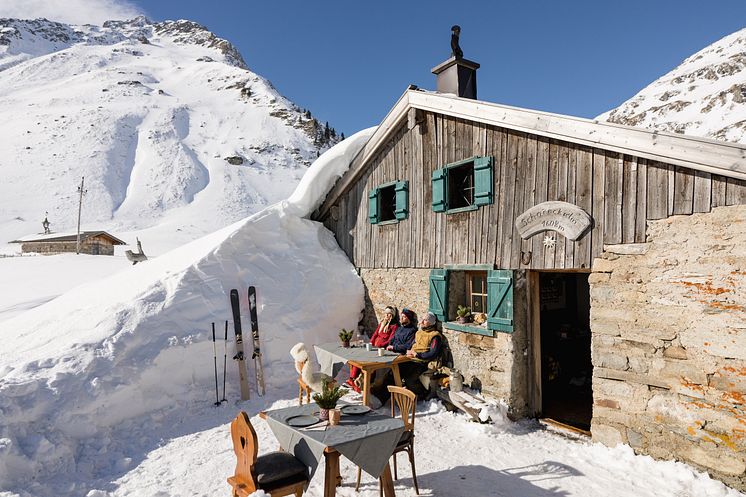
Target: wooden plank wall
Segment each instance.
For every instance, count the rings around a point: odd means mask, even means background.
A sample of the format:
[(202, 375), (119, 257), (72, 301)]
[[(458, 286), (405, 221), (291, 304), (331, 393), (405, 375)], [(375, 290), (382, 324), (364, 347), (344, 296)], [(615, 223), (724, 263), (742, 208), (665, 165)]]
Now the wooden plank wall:
[[(365, 174), (343, 195), (322, 221), (335, 235), (340, 245), (358, 268), (433, 268), (451, 264), (494, 264), (498, 269), (582, 269), (591, 267), (592, 260), (602, 252), (604, 244), (645, 242), (646, 221), (709, 211), (713, 207), (746, 203), (746, 182), (617, 153), (568, 143), (426, 112), (424, 118), (411, 130), (405, 122), (371, 160)], [(471, 157), (485, 155), (494, 156), (494, 204), (472, 211), (452, 214), (434, 213), (431, 208), (431, 173), (443, 165)], [(544, 248), (543, 237), (554, 232), (541, 233), (522, 241), (514, 225), (515, 218), (529, 208), (547, 200), (567, 201), (582, 208), (595, 219), (592, 228), (575, 243), (555, 233), (556, 246)], [(368, 192), (378, 185), (395, 180), (409, 180), (409, 217), (401, 223), (372, 226), (368, 221)]]

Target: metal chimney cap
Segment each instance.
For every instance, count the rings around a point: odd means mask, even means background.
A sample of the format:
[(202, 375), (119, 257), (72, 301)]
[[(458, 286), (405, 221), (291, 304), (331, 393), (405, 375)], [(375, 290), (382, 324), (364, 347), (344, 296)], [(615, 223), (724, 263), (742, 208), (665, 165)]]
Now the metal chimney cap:
[(457, 58), (453, 56), (431, 69), (431, 72), (436, 75), (444, 71), (450, 67), (457, 64), (468, 68), (473, 70), (477, 70), (480, 66), (480, 64), (476, 62), (467, 59), (461, 58)]

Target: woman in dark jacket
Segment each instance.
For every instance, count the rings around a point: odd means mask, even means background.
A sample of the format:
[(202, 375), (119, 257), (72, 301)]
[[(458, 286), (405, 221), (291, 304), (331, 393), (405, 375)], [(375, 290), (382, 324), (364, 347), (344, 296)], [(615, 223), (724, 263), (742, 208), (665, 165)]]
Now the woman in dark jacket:
[(400, 325), (395, 332), (393, 338), (387, 348), (387, 350), (396, 352), (400, 354), (404, 354), (412, 347), (417, 329), (415, 322), (415, 315), (410, 309), (404, 308), (401, 313), (400, 321)]

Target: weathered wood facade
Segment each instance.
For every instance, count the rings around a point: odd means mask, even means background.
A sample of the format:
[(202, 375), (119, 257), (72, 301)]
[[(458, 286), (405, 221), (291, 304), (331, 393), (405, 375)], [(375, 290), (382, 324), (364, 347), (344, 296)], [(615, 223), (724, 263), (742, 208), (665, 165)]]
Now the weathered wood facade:
[[(341, 247), (358, 268), (435, 268), (450, 264), (486, 264), (505, 269), (589, 269), (606, 244), (645, 242), (646, 221), (674, 215), (709, 212), (713, 207), (746, 203), (746, 181), (603, 149), (590, 147), (429, 112), (418, 112), (417, 118), (401, 123), (391, 137), (370, 160), (363, 173), (334, 203), (321, 220), (335, 235)], [(450, 214), (432, 212), (431, 174), (433, 170), (473, 156), (494, 156), (494, 203), (476, 210)], [(591, 230), (575, 242), (559, 237), (554, 249), (545, 249), (540, 234), (524, 241), (518, 234), (514, 221), (520, 213), (547, 200), (560, 200), (579, 206), (592, 216), (594, 223)], [(381, 183), (409, 180), (409, 217), (399, 223), (376, 225), (367, 222), (367, 193)]]
[[(741, 289), (746, 261), (746, 147), (513, 108), (411, 89), (400, 99), (313, 216), (330, 230), (357, 269), (366, 287), (363, 329), (371, 328), (382, 305), (405, 305), (416, 312), (436, 311), (456, 366), (484, 394), (507, 401), (511, 416), (546, 416), (549, 389), (566, 394), (547, 383), (552, 361), (562, 357), (562, 350), (574, 352), (567, 364), (588, 364), (577, 370), (580, 384), (593, 389), (582, 401), (593, 439), (612, 446), (622, 442), (656, 458), (685, 460), (740, 489), (746, 489), (746, 438), (743, 433), (746, 357), (746, 304)], [(472, 158), (492, 157), (492, 203), (448, 213), (433, 210), (433, 172), (439, 179), (445, 166)], [(566, 202), (590, 215), (591, 226), (574, 241), (558, 232), (517, 229), (516, 218), (531, 219), (528, 210), (549, 201)], [(487, 328), (454, 324), (454, 306), (465, 302), (465, 279), (484, 272), (487, 276)], [(408, 181), (407, 218), (381, 222), (370, 206), (380, 205), (377, 188)], [(577, 291), (556, 307), (566, 312), (552, 315), (542, 292), (550, 279), (566, 282)], [(497, 304), (490, 286), (499, 286), (495, 273), (504, 274), (504, 287), (514, 290), (509, 305)], [(490, 327), (489, 318), (497, 307), (508, 312), (509, 328)], [(565, 346), (556, 339), (564, 323), (571, 323)], [(565, 397), (566, 404), (578, 410), (578, 397)], [(438, 316), (437, 304), (448, 308)]]

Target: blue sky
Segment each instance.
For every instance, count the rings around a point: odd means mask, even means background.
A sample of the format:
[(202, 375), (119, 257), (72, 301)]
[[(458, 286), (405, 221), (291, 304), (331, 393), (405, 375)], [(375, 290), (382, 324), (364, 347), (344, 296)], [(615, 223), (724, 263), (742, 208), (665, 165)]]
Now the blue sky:
[(443, 1), (439, 0), (416, 2), (380, 0), (376, 2), (333, 1), (169, 0), (131, 0), (127, 3), (144, 11), (153, 20), (185, 18), (199, 22), (238, 47), (251, 69), (272, 81), (282, 93), (346, 135), (379, 122), (410, 83), (433, 90), (436, 82), (429, 70), (450, 55), (450, 25), (462, 25), (461, 44), (465, 57), (479, 62), (478, 99), (516, 106), (590, 118), (620, 104), (696, 51), (746, 25), (746, 2), (742, 0), (639, 0), (607, 1), (601, 0)]

